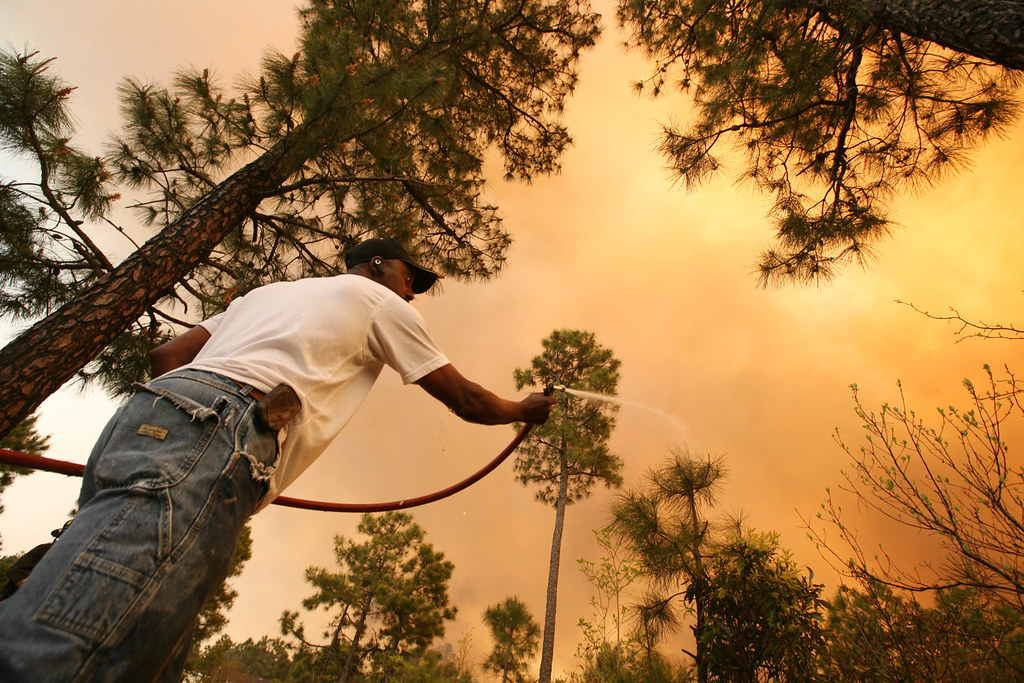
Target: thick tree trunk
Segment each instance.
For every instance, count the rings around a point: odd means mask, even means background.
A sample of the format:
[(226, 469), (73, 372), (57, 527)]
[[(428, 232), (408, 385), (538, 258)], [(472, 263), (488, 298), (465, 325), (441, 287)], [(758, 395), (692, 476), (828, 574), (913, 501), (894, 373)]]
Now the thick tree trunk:
[(810, 0), (795, 3), (837, 12), (857, 11), (864, 14), (869, 23), (882, 26), (1014, 69), (1024, 69), (1024, 0)]
[(564, 519), (567, 502), (568, 475), (566, 457), (563, 453), (561, 460), (559, 493), (556, 505), (556, 514), (550, 558), (548, 583), (546, 600), (545, 621), (542, 645), (542, 652), (539, 676), (539, 683), (550, 683), (552, 674), (558, 584), (560, 560), (560, 551), (564, 525)]
[(35, 410), (43, 401), (96, 356), (155, 302), (172, 291), (175, 284), (184, 277), (259, 204), (266, 194), (299, 170), (306, 156), (305, 127), (296, 129), (263, 155), (229, 177), (112, 271), (84, 292), (21, 334), (0, 351), (0, 435), (5, 434)]

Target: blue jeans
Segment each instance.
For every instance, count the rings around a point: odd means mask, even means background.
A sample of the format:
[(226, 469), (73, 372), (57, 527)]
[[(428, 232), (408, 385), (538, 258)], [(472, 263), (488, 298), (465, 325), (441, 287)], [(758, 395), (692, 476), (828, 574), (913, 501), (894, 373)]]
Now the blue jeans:
[(0, 681), (42, 683), (76, 681), (179, 681), (198, 611), (226, 577), (239, 534), (263, 495), (277, 459), (276, 435), (258, 426), (254, 418), (256, 402), (245, 389), (214, 373), (187, 370), (171, 373), (140, 387), (108, 423), (88, 460), (80, 496), (78, 514), (14, 596), (0, 605)]

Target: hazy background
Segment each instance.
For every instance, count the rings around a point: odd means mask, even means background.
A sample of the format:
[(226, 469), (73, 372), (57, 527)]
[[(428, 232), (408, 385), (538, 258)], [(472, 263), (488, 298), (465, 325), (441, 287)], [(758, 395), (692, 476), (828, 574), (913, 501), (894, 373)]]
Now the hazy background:
[[(611, 0), (598, 1), (606, 31), (597, 49), (584, 56), (579, 90), (568, 106), (567, 121), (575, 140), (558, 177), (539, 178), (529, 186), (493, 181), (488, 189), (515, 240), (505, 273), (493, 282), (469, 285), (446, 281), (441, 294), (414, 302), (461, 373), (504, 395), (515, 396), (512, 372), (541, 351), (540, 341), (556, 328), (587, 328), (622, 360), (621, 411), (611, 447), (624, 459), (627, 487), (665, 460), (675, 446), (725, 457), (730, 472), (720, 501), (721, 513), (744, 514), (754, 528), (779, 531), (784, 545), (833, 587), (834, 577), (807, 537), (802, 520), (816, 514), (826, 487), (837, 485), (846, 457), (831, 439), (835, 427), (852, 443), (859, 437), (848, 385), (856, 382), (869, 409), (896, 398), (900, 379), (910, 403), (927, 420), (936, 406), (965, 405), (962, 377), (982, 378), (982, 364), (1019, 366), (1021, 347), (1010, 342), (955, 339), (955, 325), (928, 320), (896, 299), (942, 314), (950, 307), (987, 322), (1019, 323), (1024, 226), (1020, 189), (1024, 138), (1019, 127), (973, 156), (973, 169), (894, 204), (893, 218), (901, 225), (868, 272), (851, 270), (821, 288), (758, 289), (753, 272), (758, 253), (771, 238), (765, 217), (769, 201), (725, 176), (693, 193), (674, 185), (654, 149), (660, 124), (686, 114), (683, 99), (645, 100), (631, 93), (630, 82), (648, 73), (642, 59), (624, 52)], [(107, 135), (120, 127), (115, 87), (124, 75), (167, 83), (174, 69), (190, 64), (211, 68), (232, 81), (244, 71), (255, 71), (265, 47), (291, 54), (295, 46), (295, 8), (285, 1), (212, 0), (154, 4), (126, 0), (84, 3), (0, 1), (0, 39), (9, 47), (39, 49), (77, 90), (72, 101), (81, 129), (74, 143), (99, 155)], [(510, 427), (479, 427), (460, 422), (416, 387), (405, 387), (387, 370), (360, 413), (331, 450), (285, 494), (295, 497), (357, 502), (398, 499), (429, 492), (460, 480), (492, 457), (514, 436)], [(466, 492), (412, 512), (433, 543), (457, 566), (449, 593), (460, 614), (445, 638), (453, 644), (468, 634), (480, 661), (491, 646), (481, 612), (512, 594), (523, 598), (541, 624), (554, 513), (514, 480), (509, 463)], [(234, 584), (240, 594), (226, 631), (235, 641), (278, 634), (277, 618), (311, 592), (302, 571), (312, 564), (334, 568), (333, 536), (354, 534), (358, 516), (270, 508), (253, 519), (254, 555)], [(614, 493), (603, 490), (569, 509), (563, 549), (555, 670), (573, 668), (578, 618), (590, 616), (590, 588), (574, 561), (599, 557), (591, 530), (603, 525)], [(0, 527), (5, 555), (45, 542), (74, 505), (79, 480), (43, 473), (20, 479), (4, 497)], [(40, 428), (53, 436), (49, 457), (82, 462), (114, 405), (99, 393), (65, 389), (44, 404)]]

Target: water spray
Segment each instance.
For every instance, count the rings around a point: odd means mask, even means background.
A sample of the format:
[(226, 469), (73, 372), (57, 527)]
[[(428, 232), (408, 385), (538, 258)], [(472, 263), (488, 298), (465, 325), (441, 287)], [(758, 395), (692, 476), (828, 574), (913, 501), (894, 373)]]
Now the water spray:
[(545, 396), (552, 396), (557, 391), (563, 392), (578, 399), (596, 401), (638, 408), (655, 414), (675, 426), (681, 434), (686, 435), (690, 432), (687, 427), (674, 417), (655, 407), (627, 400), (614, 396), (570, 388), (563, 384), (550, 382), (545, 385), (543, 392)]

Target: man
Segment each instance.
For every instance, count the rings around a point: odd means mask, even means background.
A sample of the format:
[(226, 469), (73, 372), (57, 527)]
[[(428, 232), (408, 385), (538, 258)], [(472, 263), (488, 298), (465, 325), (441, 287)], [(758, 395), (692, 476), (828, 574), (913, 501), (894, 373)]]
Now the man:
[(321, 454), (353, 415), (385, 364), (394, 368), (406, 383), (416, 383), (466, 421), (488, 424), (545, 422), (554, 399), (535, 393), (519, 401), (505, 400), (463, 377), (439, 350), (420, 315), (407, 303), (433, 285), (438, 275), (417, 264), (394, 239), (371, 239), (352, 248), (346, 256), (347, 274), (264, 286), (231, 303), (227, 310), (152, 351), (152, 381), (140, 387), (108, 423), (87, 463), (76, 517), (17, 592), (0, 607), (0, 681), (179, 681), (195, 618), (208, 596), (225, 578), (240, 531), (251, 514), (265, 507)]

